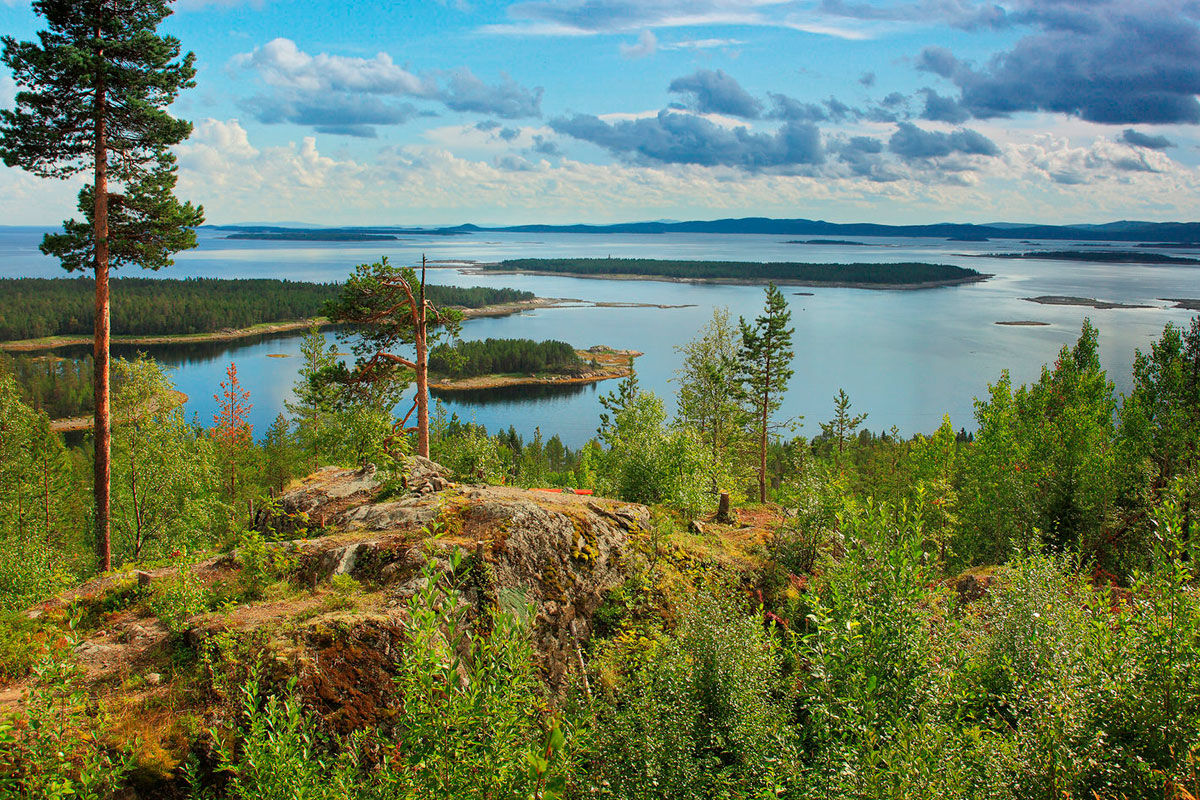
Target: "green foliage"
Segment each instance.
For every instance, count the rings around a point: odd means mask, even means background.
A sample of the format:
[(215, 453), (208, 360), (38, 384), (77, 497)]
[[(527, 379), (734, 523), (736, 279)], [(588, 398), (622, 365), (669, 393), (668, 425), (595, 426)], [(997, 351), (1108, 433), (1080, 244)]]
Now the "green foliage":
[[(620, 392), (606, 400), (613, 412), (607, 429), (601, 434), (608, 448), (600, 458), (601, 465), (597, 475), (597, 487), (600, 491), (634, 502), (667, 504), (693, 516), (715, 507), (715, 488), (727, 484), (727, 466), (715, 460), (711, 451), (693, 429), (666, 425), (666, 413), (662, 400), (652, 393), (640, 392), (626, 399)], [(617, 402), (626, 402), (623, 407), (617, 407)]]
[[(731, 323), (727, 309), (715, 308), (712, 319), (693, 340), (677, 349), (683, 357), (683, 362), (674, 379), (679, 385), (677, 396), (677, 415), (680, 425), (694, 429), (710, 448), (716, 463), (740, 463), (748, 450), (747, 434), (750, 421), (743, 405), (741, 387), (738, 381), (739, 333)], [(721, 486), (727, 490), (733, 490), (734, 486)]]
[[(677, 631), (646, 640), (628, 673), (598, 699), (593, 709), (595, 748), (592, 778), (600, 796), (633, 799), (670, 798), (771, 797), (791, 784), (799, 754), (794, 732), (788, 727), (788, 693), (781, 675), (779, 646), (764, 630), (759, 619), (726, 600), (706, 596), (684, 611)], [(623, 654), (613, 654), (628, 665), (632, 659)]]
[(1115, 497), (1114, 409), (1113, 389), (1099, 363), (1097, 330), (1087, 321), (1074, 348), (1063, 348), (1052, 370), (1044, 366), (1039, 382), (1013, 391), (1007, 372), (990, 389), (988, 401), (975, 401), (979, 432), (964, 464), (960, 505), (964, 536), (957, 549), (968, 564), (1002, 561), (1015, 547), (1026, 553), (1037, 540), (1057, 550), (1073, 548), (1094, 554), (1104, 541)]
[(130, 362), (119, 358), (112, 363), (117, 390), (112, 405), (114, 417), (124, 422), (114, 428), (113, 444), (112, 525), (114, 536), (114, 562), (160, 561), (215, 545), (214, 531), (219, 521), (228, 516), (228, 507), (218, 502), (215, 491), (218, 484), (217, 459), (213, 441), (187, 423), (166, 376), (155, 362), (142, 355)]
[[(400, 712), (391, 730), (362, 731), (339, 746), (320, 735), (314, 719), (296, 697), (294, 684), (283, 694), (271, 693), (255, 672), (242, 688), (236, 729), (231, 737), (212, 732), (218, 743), (218, 770), (228, 777), (227, 797), (272, 800), (321, 799), (380, 800), (399, 797), (411, 798), (482, 797), (517, 800), (561, 798), (569, 765), (563, 728), (547, 711), (533, 667), (532, 649), (519, 615), (496, 611), (484, 631), (472, 635), (453, 585), (461, 554), (455, 553), (447, 576), (432, 559), (423, 571), (424, 587), (408, 601), (406, 639), (395, 679)], [(194, 789), (210, 783), (195, 765), (190, 771)]]
[(455, 418), (447, 418), (444, 407), (439, 402), (431, 427), (431, 459), (451, 470), (458, 479), (471, 482), (499, 483), (505, 478), (512, 461), (512, 453), (504, 449), (497, 438), (489, 437), (482, 426), (461, 423)]
[(69, 657), (69, 642), (64, 640), (50, 649), (34, 669), (35, 682), (21, 711), (10, 717), (0, 717), (0, 793), (15, 800), (107, 800), (119, 789), (132, 763), (128, 752), (105, 741), (106, 716), (82, 688), (78, 669)]
[(45, 414), (35, 412), (20, 401), (14, 378), (0, 370), (0, 555), (0, 608), (20, 609), (64, 588), (83, 570), (82, 560), (76, 558), (86, 520), (83, 510), (71, 495), (74, 476), (73, 466), (59, 437), (51, 432)]
[(8, 371), (12, 373), (20, 390), (22, 401), (36, 410), (45, 412), (51, 419), (55, 419), (79, 415), (92, 411), (94, 404), (92, 384), (93, 378), (93, 366), (91, 356), (76, 358), (60, 358), (53, 356), (20, 356), (12, 357), (0, 352), (0, 372)]
[(24, 678), (35, 664), (45, 653), (47, 632), (44, 625), (16, 611), (0, 610), (0, 681)]
[(452, 344), (441, 344), (431, 349), (429, 356), (429, 368), (432, 373), (455, 378), (514, 373), (528, 374), (548, 372), (560, 375), (577, 375), (585, 371), (585, 364), (573, 347), (565, 342), (550, 340), (539, 342), (528, 339), (488, 339), (480, 341), (458, 341)]
[(181, 636), (187, 631), (189, 620), (194, 616), (208, 612), (213, 604), (213, 595), (205, 583), (189, 568), (185, 568), (172, 578), (162, 582), (154, 588), (153, 593), (147, 604), (149, 610), (156, 616), (171, 635), (175, 637)]

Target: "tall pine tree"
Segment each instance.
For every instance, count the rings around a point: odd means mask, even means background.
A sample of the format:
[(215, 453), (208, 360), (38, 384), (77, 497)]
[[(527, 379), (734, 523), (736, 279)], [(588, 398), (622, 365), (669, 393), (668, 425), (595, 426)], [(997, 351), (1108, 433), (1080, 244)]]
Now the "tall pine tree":
[(171, 13), (169, 0), (34, 0), (33, 10), (48, 22), (35, 43), (4, 37), (3, 59), (20, 88), (14, 109), (0, 111), (0, 155), (5, 163), (44, 177), (64, 179), (80, 173), (91, 173), (93, 183), (79, 194), (84, 221), (66, 221), (63, 234), (46, 235), (41, 248), (45, 253), (59, 257), (66, 270), (95, 270), (94, 376), (95, 422), (94, 498), (97, 554), (100, 570), (111, 569), (110, 502), (109, 270), (129, 263), (156, 270), (171, 263), (172, 253), (195, 246), (194, 227), (203, 221), (203, 209), (180, 203), (173, 195), (176, 178), (174, 157), (166, 149), (189, 136), (192, 125), (169, 115), (165, 110), (182, 89), (194, 86), (194, 55), (180, 56), (180, 43), (174, 37), (157, 35), (157, 26)]
[(766, 502), (767, 448), (771, 414), (779, 408), (787, 383), (794, 373), (790, 366), (793, 357), (792, 340), (793, 329), (788, 326), (790, 315), (785, 297), (774, 283), (767, 285), (764, 312), (757, 317), (752, 326), (743, 318), (739, 318), (741, 341), (739, 353), (739, 377), (744, 395), (753, 412), (759, 447), (758, 477), (760, 502)]

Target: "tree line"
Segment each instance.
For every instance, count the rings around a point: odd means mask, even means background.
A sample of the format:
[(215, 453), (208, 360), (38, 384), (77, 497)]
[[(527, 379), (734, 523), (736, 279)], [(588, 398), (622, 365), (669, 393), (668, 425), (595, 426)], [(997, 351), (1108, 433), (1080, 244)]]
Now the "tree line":
[(718, 279), (816, 283), (844, 283), (889, 285), (930, 283), (962, 280), (983, 277), (977, 270), (952, 265), (911, 262), (884, 264), (859, 263), (833, 264), (786, 262), (770, 262), (706, 261), (606, 258), (573, 258), (569, 259), (513, 259), (481, 266), (490, 270), (545, 272), (590, 275), (632, 275), (677, 278)]
[[(337, 297), (342, 285), (270, 279), (223, 279), (197, 278), (181, 279), (121, 278), (112, 280), (112, 332), (117, 335), (166, 335), (208, 333), (228, 328), (242, 328), (257, 324), (300, 320), (321, 316), (327, 303)], [(12, 278), (0, 280), (0, 340), (14, 340), (63, 335), (90, 335), (94, 324), (93, 278), (58, 279)], [(442, 305), (473, 308), (532, 299), (532, 292), (503, 288), (428, 285), (426, 289), (429, 299)]]
[(489, 338), (485, 340), (460, 341), (440, 344), (431, 349), (429, 356), (429, 367), (432, 372), (449, 377), (473, 377), (483, 375), (516, 373), (523, 374), (548, 372), (563, 375), (578, 374), (586, 368), (586, 364), (571, 345), (558, 340), (502, 339)]

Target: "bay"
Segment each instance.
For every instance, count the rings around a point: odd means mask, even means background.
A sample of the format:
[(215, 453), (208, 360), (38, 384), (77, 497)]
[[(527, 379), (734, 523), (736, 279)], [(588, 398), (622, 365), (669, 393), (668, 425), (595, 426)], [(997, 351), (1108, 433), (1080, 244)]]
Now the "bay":
[[(1008, 367), (1017, 383), (1032, 381), (1063, 344), (1073, 343), (1086, 316), (1100, 328), (1102, 361), (1119, 392), (1127, 390), (1134, 348), (1147, 349), (1168, 321), (1186, 325), (1193, 312), (1169, 308), (1163, 297), (1200, 297), (1200, 272), (1195, 266), (1114, 264), (984, 258), (988, 252), (1077, 249), (1070, 243), (1001, 241), (970, 243), (923, 239), (859, 239), (866, 247), (790, 244), (785, 236), (694, 234), (514, 234), (486, 232), (454, 237), (406, 237), (401, 240), (363, 243), (273, 242), (225, 239), (226, 232), (202, 229), (198, 249), (184, 253), (161, 277), (267, 277), (317, 281), (341, 281), (355, 265), (387, 256), (396, 264), (414, 264), (424, 252), (434, 262), (532, 257), (616, 257), (764, 261), (857, 262), (927, 261), (972, 267), (996, 276), (983, 283), (916, 291), (783, 287), (792, 311), (797, 358), (781, 416), (804, 417), (800, 433), (812, 437), (832, 412), (832, 396), (843, 387), (874, 431), (896, 426), (904, 435), (934, 430), (946, 413), (955, 427), (973, 428), (973, 402)], [(687, 304), (686, 308), (554, 308), (505, 317), (470, 320), (463, 327), (463, 338), (517, 337), (561, 339), (581, 348), (603, 344), (645, 352), (637, 362), (640, 385), (670, 399), (680, 359), (675, 347), (691, 339), (719, 305), (750, 319), (762, 309), (762, 287), (668, 282), (581, 279), (555, 276), (467, 274), (447, 265), (431, 271), (431, 283), (522, 288), (542, 296), (671, 305)], [(250, 420), (261, 435), (289, 397), (299, 365), (298, 333), (225, 343), (141, 348), (173, 369), (173, 381), (190, 398), (186, 410), (208, 425), (226, 365), (234, 361), (254, 406)], [(568, 446), (579, 446), (595, 433), (602, 394), (614, 388), (610, 383), (560, 391), (506, 390), (441, 398), (448, 411), (496, 430), (512, 426), (527, 436), (539, 427), (546, 437), (558, 432)], [(0, 228), (0, 277), (63, 277), (57, 263), (36, 251), (42, 232), (33, 228)], [(1023, 297), (1064, 294), (1154, 307), (1145, 309), (1098, 309), (1034, 304)], [(1040, 320), (1045, 326), (1000, 326), (995, 321)], [(129, 356), (134, 348), (116, 347), (115, 354)], [(1195, 255), (1166, 249), (1170, 255)]]

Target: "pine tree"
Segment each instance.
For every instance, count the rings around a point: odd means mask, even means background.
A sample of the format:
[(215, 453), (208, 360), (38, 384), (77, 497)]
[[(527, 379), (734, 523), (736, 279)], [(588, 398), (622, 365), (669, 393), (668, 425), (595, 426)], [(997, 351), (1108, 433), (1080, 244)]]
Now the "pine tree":
[(95, 445), (94, 486), (96, 543), (100, 570), (111, 569), (110, 519), (109, 270), (128, 263), (154, 269), (171, 264), (170, 254), (195, 245), (193, 227), (203, 221), (202, 210), (174, 199), (175, 163), (167, 149), (190, 135), (191, 124), (171, 117), (165, 110), (182, 89), (194, 86), (194, 55), (181, 57), (179, 40), (156, 34), (156, 27), (171, 13), (168, 0), (34, 0), (33, 10), (46, 19), (48, 28), (35, 43), (4, 37), (3, 59), (20, 88), (14, 109), (0, 111), (0, 153), (5, 163), (43, 177), (62, 178), (89, 171), (94, 181), (79, 194), (84, 221), (67, 221), (64, 234), (47, 235), (41, 247), (45, 253), (59, 257), (66, 270), (93, 269), (95, 276)]
[(751, 326), (743, 317), (739, 319), (741, 342), (739, 353), (739, 376), (744, 396), (753, 411), (759, 447), (758, 481), (760, 502), (766, 502), (767, 449), (771, 414), (780, 408), (782, 396), (793, 373), (790, 364), (793, 357), (792, 342), (793, 329), (787, 326), (791, 316), (784, 295), (772, 282), (766, 287), (764, 310)]
[(851, 403), (844, 389), (839, 388), (839, 392), (835, 397), (835, 417), (827, 423), (821, 423), (822, 434), (836, 443), (836, 450), (835, 461), (840, 466), (842, 456), (847, 441), (867, 417), (866, 413), (855, 415), (850, 413)]
[[(379, 263), (359, 265), (347, 281), (339, 297), (328, 306), (327, 314), (332, 320), (356, 325), (354, 350), (359, 359), (353, 377), (356, 382), (370, 384), (391, 381), (400, 367), (413, 370), (417, 382), (414, 409), (417, 413), (418, 455), (429, 458), (428, 367), (428, 355), (430, 342), (441, 332), (455, 333), (460, 316), (454, 309), (438, 309), (426, 298), (425, 259), (423, 255), (420, 278), (412, 268), (396, 269), (384, 257)], [(415, 351), (415, 361), (391, 352), (404, 344), (413, 344)]]

